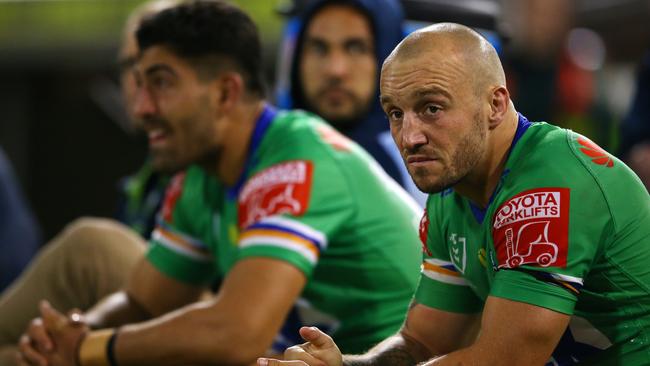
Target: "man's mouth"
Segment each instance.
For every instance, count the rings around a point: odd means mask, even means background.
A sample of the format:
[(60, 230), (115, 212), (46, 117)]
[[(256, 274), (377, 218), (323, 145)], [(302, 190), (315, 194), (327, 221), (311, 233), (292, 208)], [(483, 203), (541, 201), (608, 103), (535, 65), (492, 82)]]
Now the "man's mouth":
[(147, 134), (150, 146), (157, 145), (163, 143), (166, 139), (168, 135), (166, 131), (162, 129), (152, 129), (154, 130), (149, 130)]
[(351, 93), (347, 90), (343, 88), (337, 87), (331, 87), (333, 88), (328, 88), (323, 90), (321, 93), (321, 97), (336, 101), (342, 101), (347, 99), (351, 97)]
[(406, 162), (408, 165), (415, 166), (423, 165), (429, 163), (433, 162), (437, 160), (436, 158), (425, 155), (419, 154), (414, 154), (412, 155), (408, 155), (406, 158)]

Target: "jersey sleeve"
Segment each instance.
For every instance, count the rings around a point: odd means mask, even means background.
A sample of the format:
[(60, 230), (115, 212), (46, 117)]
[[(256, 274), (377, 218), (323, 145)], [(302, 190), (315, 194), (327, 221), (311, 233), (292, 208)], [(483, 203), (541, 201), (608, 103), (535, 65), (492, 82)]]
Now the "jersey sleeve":
[(447, 248), (441, 234), (439, 222), (436, 216), (437, 212), (431, 209), (432, 196), (427, 200), (427, 207), (421, 220), (419, 232), (423, 247), (423, 262), (421, 268), (421, 278), (415, 294), (415, 300), (419, 303), (429, 307), (456, 313), (478, 313), (482, 308), (483, 304), (470, 287), (468, 281), (464, 279), (452, 262)]
[(490, 295), (531, 304), (567, 314), (572, 314), (585, 277), (601, 251), (601, 238), (605, 237), (606, 230), (611, 230), (609, 212), (598, 188), (583, 182), (561, 186), (545, 186), (518, 190), (518, 193), (510, 195), (496, 210), (491, 225), (497, 268)]
[(200, 176), (194, 175), (191, 169), (187, 172), (180, 173), (173, 178), (168, 187), (150, 242), (150, 246), (146, 256), (149, 261), (153, 266), (166, 275), (182, 282), (194, 285), (203, 285), (209, 282), (213, 273), (213, 259), (208, 247), (199, 234), (206, 231), (202, 226), (207, 225), (211, 215), (201, 211), (201, 207), (196, 204), (205, 201), (191, 196), (202, 192)]
[(240, 231), (238, 259), (257, 256), (270, 257), (286, 261), (294, 265), (309, 278), (325, 250), (335, 256), (337, 252), (347, 250), (339, 245), (331, 248), (330, 244), (334, 239), (338, 243), (344, 242), (345, 226), (352, 222), (358, 207), (349, 181), (356, 178), (345, 169), (350, 161), (358, 160), (358, 153), (350, 149), (350, 141), (332, 128), (323, 124), (309, 122), (312, 117), (302, 114), (288, 113), (273, 123), (278, 126), (264, 138), (269, 143), (260, 147), (259, 162), (253, 174), (245, 183), (238, 196), (238, 226)]
[(269, 257), (286, 261), (294, 265), (309, 277), (318, 261), (322, 252), (354, 211), (351, 194), (336, 164), (326, 157), (317, 158), (302, 156), (298, 153), (292, 155), (298, 159), (275, 162), (264, 168), (248, 180), (239, 195), (238, 208), (240, 235), (238, 244), (240, 248), (238, 258), (255, 257)]

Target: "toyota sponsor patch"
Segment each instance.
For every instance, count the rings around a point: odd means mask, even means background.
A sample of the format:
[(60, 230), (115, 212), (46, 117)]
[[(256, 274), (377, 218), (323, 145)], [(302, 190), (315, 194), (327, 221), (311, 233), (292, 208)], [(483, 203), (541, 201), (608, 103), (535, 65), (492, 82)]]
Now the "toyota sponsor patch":
[(492, 232), (499, 268), (513, 268), (526, 264), (547, 267), (565, 267), (568, 249), (568, 229), (570, 190), (566, 188), (541, 188), (525, 191), (509, 199), (498, 208), (494, 216)]
[(243, 229), (265, 217), (278, 214), (302, 215), (308, 206), (311, 189), (313, 168), (312, 162), (300, 160), (282, 163), (269, 167), (250, 178), (240, 193), (238, 200), (238, 217), (239, 227)]

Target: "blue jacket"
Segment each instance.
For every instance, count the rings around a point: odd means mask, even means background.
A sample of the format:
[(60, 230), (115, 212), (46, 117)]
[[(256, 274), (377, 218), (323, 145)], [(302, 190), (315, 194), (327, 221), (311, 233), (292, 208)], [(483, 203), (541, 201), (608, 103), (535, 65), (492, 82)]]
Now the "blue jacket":
[(6, 288), (21, 272), (39, 248), (41, 237), (40, 229), (35, 219), (24, 200), (22, 193), (17, 183), (11, 165), (0, 148), (0, 252), (0, 292)]
[[(371, 108), (365, 117), (341, 132), (364, 147), (379, 163), (387, 173), (403, 186), (423, 206), (426, 196), (416, 188), (407, 171), (400, 155), (390, 135), (388, 123), (379, 102), (379, 90), (377, 90)], [(314, 14), (331, 0), (316, 0), (311, 2), (301, 14), (289, 20), (286, 26), (282, 45), (278, 70), (276, 102), (279, 107), (286, 109), (292, 108), (307, 109), (301, 91), (297, 58), (300, 53), (299, 47), (306, 26), (312, 18)], [(349, 0), (349, 2), (362, 9), (368, 14), (374, 32), (376, 56), (379, 70), (385, 59), (406, 34), (403, 27), (404, 17), (403, 10), (399, 1), (393, 0)], [(376, 79), (379, 86), (379, 71)]]

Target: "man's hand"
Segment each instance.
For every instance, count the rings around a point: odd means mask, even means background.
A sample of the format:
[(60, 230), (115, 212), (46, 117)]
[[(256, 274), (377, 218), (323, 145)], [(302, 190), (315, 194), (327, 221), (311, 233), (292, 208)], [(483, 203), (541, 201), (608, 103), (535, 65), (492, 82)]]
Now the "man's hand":
[(317, 366), (342, 366), (342, 356), (340, 351), (330, 336), (329, 336), (315, 327), (302, 327), (299, 332), (301, 336), (307, 343), (291, 347), (286, 350), (284, 356), (285, 361), (263, 358), (258, 358), (258, 366), (298, 366), (302, 365)]
[(76, 355), (79, 344), (90, 328), (85, 324), (79, 312), (74, 311), (67, 317), (52, 308), (46, 300), (40, 304), (41, 317), (33, 320), (25, 333), (20, 339), (19, 344), (20, 353), (18, 357), (20, 365), (57, 366), (77, 365)]

